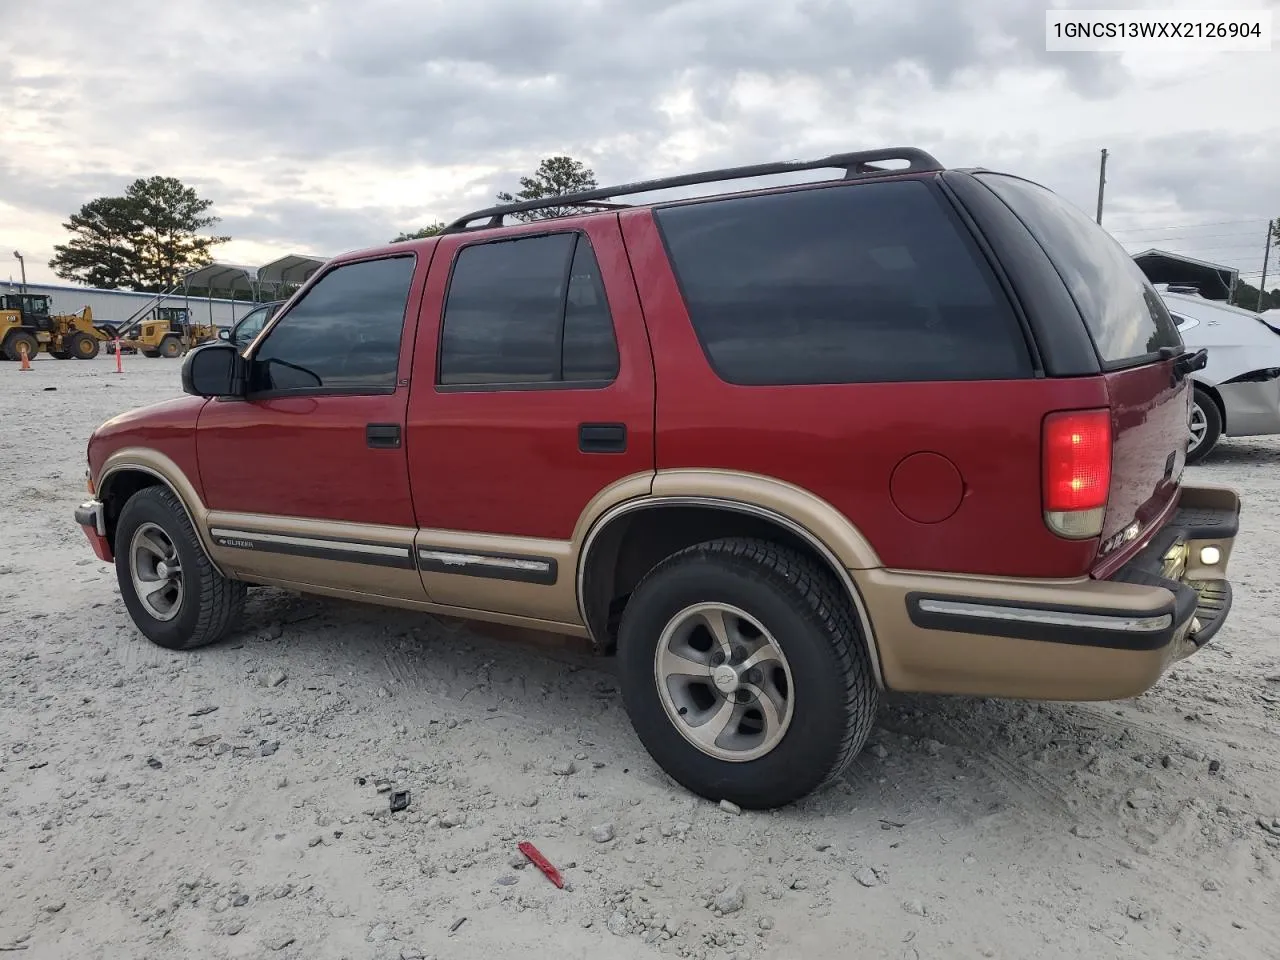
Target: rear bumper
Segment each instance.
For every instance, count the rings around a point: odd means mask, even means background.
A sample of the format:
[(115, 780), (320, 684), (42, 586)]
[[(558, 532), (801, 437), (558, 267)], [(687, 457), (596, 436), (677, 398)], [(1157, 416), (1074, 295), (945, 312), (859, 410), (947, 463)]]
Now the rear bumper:
[(1106, 700), (1136, 695), (1154, 684), (1171, 663), (1197, 652), (1221, 629), (1231, 608), (1232, 593), (1226, 570), (1239, 523), (1240, 499), (1229, 489), (1184, 486), (1172, 518), (1137, 555), (1106, 580), (1043, 581), (907, 574), (888, 571), (859, 571), (859, 581), (877, 637), (886, 685), (892, 689), (1041, 699)]
[(114, 558), (107, 532), (103, 502), (95, 499), (81, 504), (74, 512), (75, 521), (84, 531), (96, 556), (105, 562), (112, 562)]

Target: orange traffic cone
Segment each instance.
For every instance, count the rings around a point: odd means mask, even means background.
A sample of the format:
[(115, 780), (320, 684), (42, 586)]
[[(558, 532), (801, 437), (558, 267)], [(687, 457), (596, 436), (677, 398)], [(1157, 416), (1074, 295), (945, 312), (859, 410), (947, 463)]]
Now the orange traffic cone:
[(19, 348), (21, 359), (20, 371), (28, 371), (32, 370), (29, 358), (27, 345), (25, 341), (24, 341), (19, 344)]
[(115, 346), (116, 372), (118, 374), (122, 373), (122, 352), (119, 338), (117, 337), (114, 341)]

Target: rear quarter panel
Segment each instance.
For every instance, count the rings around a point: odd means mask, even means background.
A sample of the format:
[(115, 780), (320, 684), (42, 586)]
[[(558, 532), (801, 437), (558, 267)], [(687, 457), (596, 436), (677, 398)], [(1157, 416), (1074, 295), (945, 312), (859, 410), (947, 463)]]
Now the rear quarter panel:
[(1191, 388), (1189, 380), (1174, 382), (1173, 361), (1165, 361), (1105, 375), (1112, 414), (1113, 449), (1111, 486), (1102, 536), (1102, 543), (1137, 519), (1144, 528), (1157, 518), (1176, 497), (1178, 482), (1184, 466), (1188, 441)]
[[(651, 214), (638, 210), (621, 217), (651, 337), (657, 377), (657, 469), (702, 467), (744, 471), (778, 478), (810, 490), (844, 514), (869, 541), (887, 568), (1030, 577), (1077, 577), (1088, 572), (1098, 540), (1068, 542), (1054, 536), (1044, 524), (1041, 494), (1041, 421), (1048, 410), (1106, 406), (1108, 393), (1102, 377), (949, 383), (880, 383), (798, 386), (736, 386), (717, 378), (697, 339)], [(954, 512), (937, 522), (922, 523), (905, 516), (889, 493), (897, 466), (913, 453), (937, 453), (951, 461), (960, 475), (961, 489)], [(939, 498), (950, 501), (951, 491), (940, 489)], [(936, 512), (945, 514), (948, 502), (939, 502)]]

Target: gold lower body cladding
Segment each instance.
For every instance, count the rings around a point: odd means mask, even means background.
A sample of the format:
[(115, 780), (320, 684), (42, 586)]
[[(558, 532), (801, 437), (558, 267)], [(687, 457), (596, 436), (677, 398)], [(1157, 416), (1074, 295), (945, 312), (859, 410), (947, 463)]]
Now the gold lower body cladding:
[[(175, 465), (149, 450), (143, 461), (123, 450), (102, 473), (138, 468), (168, 483), (183, 501), (212, 561), (224, 574), (250, 582), (579, 637), (591, 636), (582, 596), (586, 560), (603, 529), (617, 519), (642, 510), (674, 505), (719, 509), (764, 520), (808, 542), (843, 585), (860, 620), (878, 684), (892, 690), (1041, 699), (1100, 700), (1132, 696), (1150, 687), (1173, 661), (1194, 652), (1203, 609), (1188, 610), (1185, 590), (1121, 579), (1052, 581), (964, 576), (884, 569), (867, 541), (834, 508), (802, 490), (769, 478), (723, 471), (682, 470), (626, 477), (600, 493), (584, 511), (571, 539), (555, 540), (209, 511)], [(1233, 537), (1194, 527), (1176, 542), (1181, 559), (1176, 581), (1196, 587), (1224, 583)], [(1235, 514), (1240, 504), (1229, 489), (1185, 487), (1178, 512)], [(1205, 547), (1214, 547), (1217, 562), (1204, 565)]]

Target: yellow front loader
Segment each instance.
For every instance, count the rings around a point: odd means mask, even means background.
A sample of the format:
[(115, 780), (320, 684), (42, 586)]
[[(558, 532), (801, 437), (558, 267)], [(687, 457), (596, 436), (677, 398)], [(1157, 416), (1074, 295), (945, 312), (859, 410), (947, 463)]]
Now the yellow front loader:
[(0, 295), (0, 357), (6, 360), (19, 361), (24, 351), (32, 359), (42, 350), (58, 359), (92, 359), (99, 354), (102, 344), (114, 338), (117, 332), (108, 324), (94, 324), (91, 308), (87, 306), (78, 314), (51, 314), (49, 296), (25, 294)]
[[(175, 358), (181, 356), (194, 347), (217, 338), (217, 326), (212, 324), (205, 325), (190, 323), (190, 312), (187, 308), (167, 307), (158, 307), (129, 327), (119, 342), (122, 351), (129, 352), (137, 351), (148, 357)], [(110, 353), (114, 351), (114, 345), (108, 348)]]

